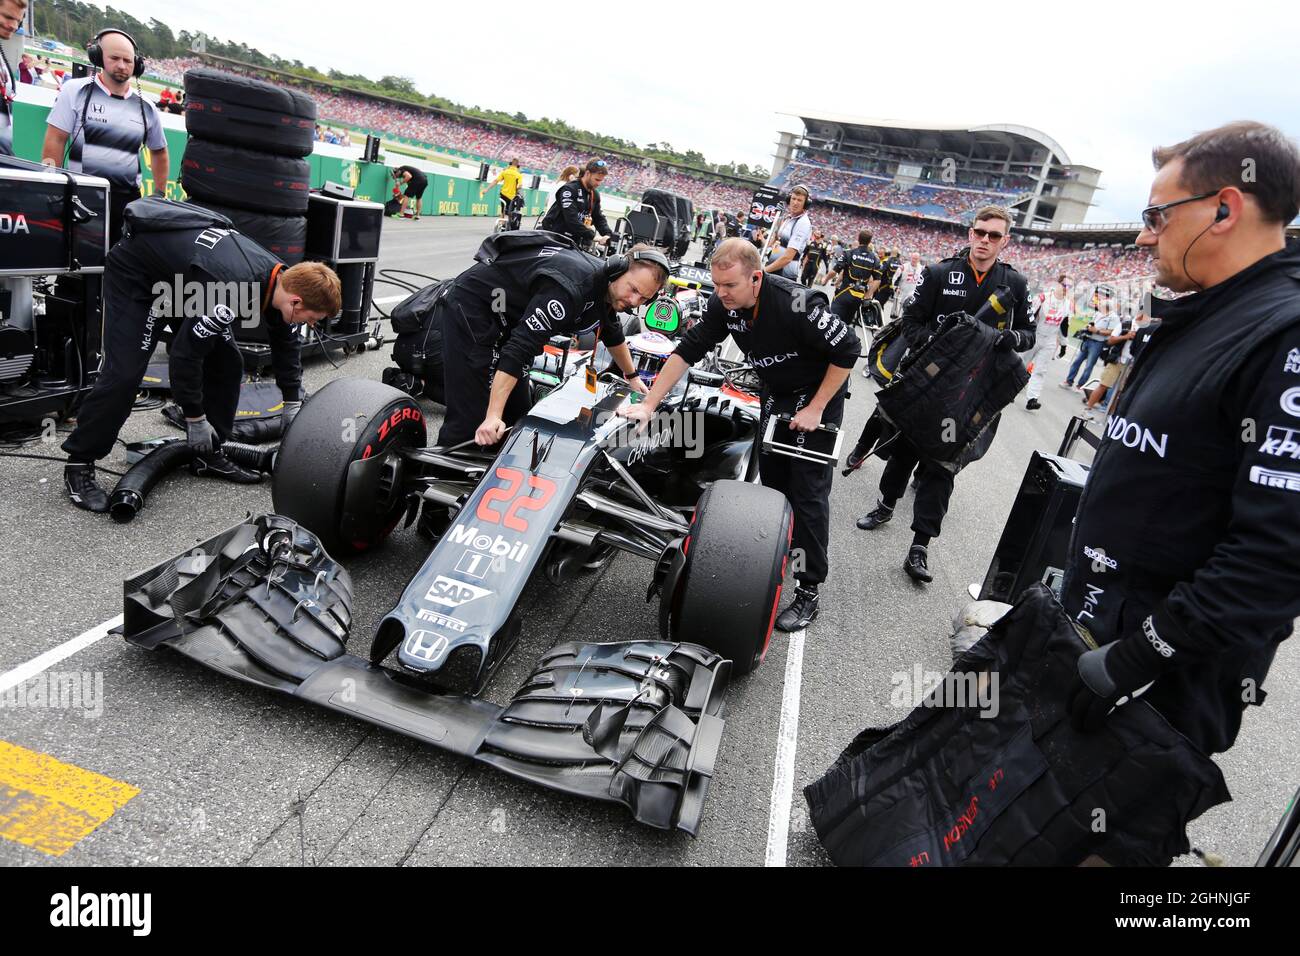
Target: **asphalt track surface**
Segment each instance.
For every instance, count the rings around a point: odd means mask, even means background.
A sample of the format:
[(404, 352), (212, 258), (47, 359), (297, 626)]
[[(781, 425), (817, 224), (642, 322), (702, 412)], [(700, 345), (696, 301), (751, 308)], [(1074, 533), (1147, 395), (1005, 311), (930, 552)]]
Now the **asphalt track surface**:
[[(1078, 399), (1057, 388), (1065, 363), (1051, 369), (1042, 411), (1008, 408), (990, 454), (959, 477), (943, 535), (931, 547), (934, 583), (915, 586), (900, 568), (910, 540), (910, 494), (895, 521), (872, 533), (857, 531), (852, 521), (871, 506), (882, 463), (872, 460), (854, 477), (834, 480), (830, 579), (824, 587), (821, 616), (799, 643), (777, 634), (764, 666), (730, 688), (720, 760), (697, 839), (638, 826), (623, 808), (557, 795), (377, 728), (220, 677), (173, 654), (138, 650), (111, 634), (48, 666), (48, 672), (102, 674), (104, 698), (100, 716), (48, 707), (0, 708), (0, 741), (127, 783), (140, 792), (59, 857), (0, 838), (0, 865), (87, 864), (534, 864), (816, 865), (828, 862), (809, 826), (800, 788), (819, 776), (860, 728), (895, 723), (907, 710), (890, 704), (893, 675), (947, 670), (952, 614), (967, 601), (967, 585), (981, 581), (1032, 450), (1054, 451)], [(0, 565), (4, 570), (4, 612), (0, 616), (0, 688), (13, 670), (122, 613), (122, 579), (272, 505), (269, 483), (245, 488), (178, 474), (158, 485), (136, 522), (124, 526), (69, 506), (56, 463), (0, 457)], [(1267, 681), (1268, 705), (1249, 709), (1237, 747), (1218, 759), (1235, 799), (1192, 825), (1192, 843), (1237, 865), (1252, 864), (1297, 784), (1300, 645), (1284, 643)], [(655, 636), (655, 607), (643, 601), (651, 566), (624, 554), (603, 571), (562, 590), (536, 580), (527, 588), (524, 636), (486, 694), (501, 702), (522, 682), (541, 650), (563, 640), (612, 640)], [(428, 219), (386, 224), (381, 266), (446, 277), (463, 269), (491, 220)], [(351, 649), (364, 655), (374, 628), (428, 552), (423, 540), (410, 531), (397, 534), (380, 553), (348, 564), (357, 588)], [(338, 371), (320, 357), (306, 359), (306, 384), (314, 390), (338, 375), (379, 378), (388, 349), (343, 359)], [(156, 411), (134, 413), (121, 436), (128, 441), (174, 433)], [(871, 408), (871, 393), (857, 376), (846, 425), (854, 436)], [(58, 456), (57, 442), (20, 450)], [(124, 470), (120, 445), (105, 467)], [(427, 404), (432, 434), (441, 409)]]

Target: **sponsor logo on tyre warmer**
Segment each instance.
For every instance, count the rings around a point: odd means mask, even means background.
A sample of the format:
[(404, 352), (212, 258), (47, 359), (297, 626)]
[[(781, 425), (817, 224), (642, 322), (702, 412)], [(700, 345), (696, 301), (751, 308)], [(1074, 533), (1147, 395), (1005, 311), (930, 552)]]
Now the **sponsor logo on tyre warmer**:
[(494, 536), (480, 533), (479, 529), (473, 526), (455, 525), (447, 533), (448, 539), (455, 543), (465, 545), (470, 549), (491, 556), (518, 562), (522, 561), (530, 548), (528, 543), (509, 540), (499, 535)]
[(1300, 387), (1295, 387), (1284, 392), (1280, 398), (1280, 404), (1282, 409), (1289, 415), (1296, 417), (1300, 417)]
[(1249, 478), (1251, 482), (1265, 487), (1285, 490), (1291, 492), (1300, 492), (1300, 473), (1296, 472), (1265, 469), (1258, 466), (1253, 466), (1250, 471)]
[(1265, 441), (1258, 449), (1261, 453), (1277, 457), (1288, 457), (1294, 460), (1300, 460), (1300, 430), (1290, 429), (1280, 426), (1270, 426)]
[(443, 629), (456, 633), (463, 633), (468, 626), (466, 622), (442, 614), (427, 608), (420, 608), (416, 615), (417, 619)]
[(425, 600), (451, 608), (455, 608), (493, 593), (491, 590), (440, 575), (435, 578), (425, 596)]
[(403, 649), (407, 655), (411, 656), (430, 663), (436, 662), (445, 654), (450, 642), (447, 637), (428, 630), (414, 630), (406, 639)]

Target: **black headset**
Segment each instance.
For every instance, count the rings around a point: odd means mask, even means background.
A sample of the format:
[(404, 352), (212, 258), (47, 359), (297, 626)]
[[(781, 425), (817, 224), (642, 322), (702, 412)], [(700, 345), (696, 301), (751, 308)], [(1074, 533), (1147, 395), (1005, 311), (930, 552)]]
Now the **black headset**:
[(131, 35), (123, 30), (115, 28), (108, 28), (99, 32), (95, 37), (86, 47), (86, 54), (91, 64), (101, 70), (105, 68), (102, 49), (100, 41), (107, 35), (118, 34), (127, 38), (131, 44), (135, 53), (133, 77), (138, 78), (145, 72), (145, 61), (138, 51), (138, 44)]
[(671, 268), (667, 258), (659, 249), (634, 250), (625, 256), (612, 256), (607, 259), (606, 268), (606, 277), (610, 282), (627, 272), (633, 261), (641, 261), (653, 263), (663, 269), (665, 275), (671, 274)]
[(1228, 204), (1225, 202), (1221, 202), (1218, 207), (1214, 221), (1216, 223), (1225, 219), (1230, 215), (1230, 210)]

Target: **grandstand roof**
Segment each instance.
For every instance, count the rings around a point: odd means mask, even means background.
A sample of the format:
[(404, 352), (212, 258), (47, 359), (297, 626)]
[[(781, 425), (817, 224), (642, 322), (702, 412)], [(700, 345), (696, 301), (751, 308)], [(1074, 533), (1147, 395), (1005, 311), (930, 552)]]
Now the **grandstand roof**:
[(1073, 165), (1059, 143), (1045, 133), (1027, 126), (1012, 124), (991, 124), (975, 125), (955, 123), (920, 123), (895, 119), (856, 117), (843, 114), (815, 111), (811, 112), (788, 112), (780, 114), (799, 118), (807, 127), (818, 123), (867, 128), (879, 131), (894, 131), (897, 135), (885, 137), (892, 145), (908, 145), (908, 133), (927, 133), (952, 134), (957, 137), (983, 133), (997, 133), (1023, 138), (1049, 149), (1056, 154), (1064, 165)]

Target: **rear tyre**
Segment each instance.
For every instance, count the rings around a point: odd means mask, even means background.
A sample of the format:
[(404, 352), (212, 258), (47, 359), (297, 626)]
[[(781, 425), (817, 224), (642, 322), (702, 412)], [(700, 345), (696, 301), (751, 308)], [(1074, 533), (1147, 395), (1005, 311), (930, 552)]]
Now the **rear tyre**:
[(733, 673), (746, 674), (764, 660), (777, 612), (793, 526), (793, 513), (784, 495), (773, 489), (736, 480), (719, 480), (702, 493), (684, 547), (685, 564), (671, 594), (665, 593), (662, 600), (671, 601), (669, 624), (670, 639), (700, 644), (733, 661)]
[(334, 557), (358, 553), (379, 545), (399, 522), (406, 508), (404, 486), (409, 464), (399, 453), (401, 449), (422, 447), (427, 443), (423, 413), (414, 398), (381, 382), (347, 378), (332, 380), (306, 402), (283, 437), (272, 482), (274, 511), (298, 522), (315, 534)]
[(251, 211), (289, 216), (306, 215), (310, 182), (310, 167), (306, 160), (263, 153), (238, 146), (231, 146), (191, 137), (186, 145), (182, 161), (181, 183), (187, 194), (200, 202), (209, 201)]

